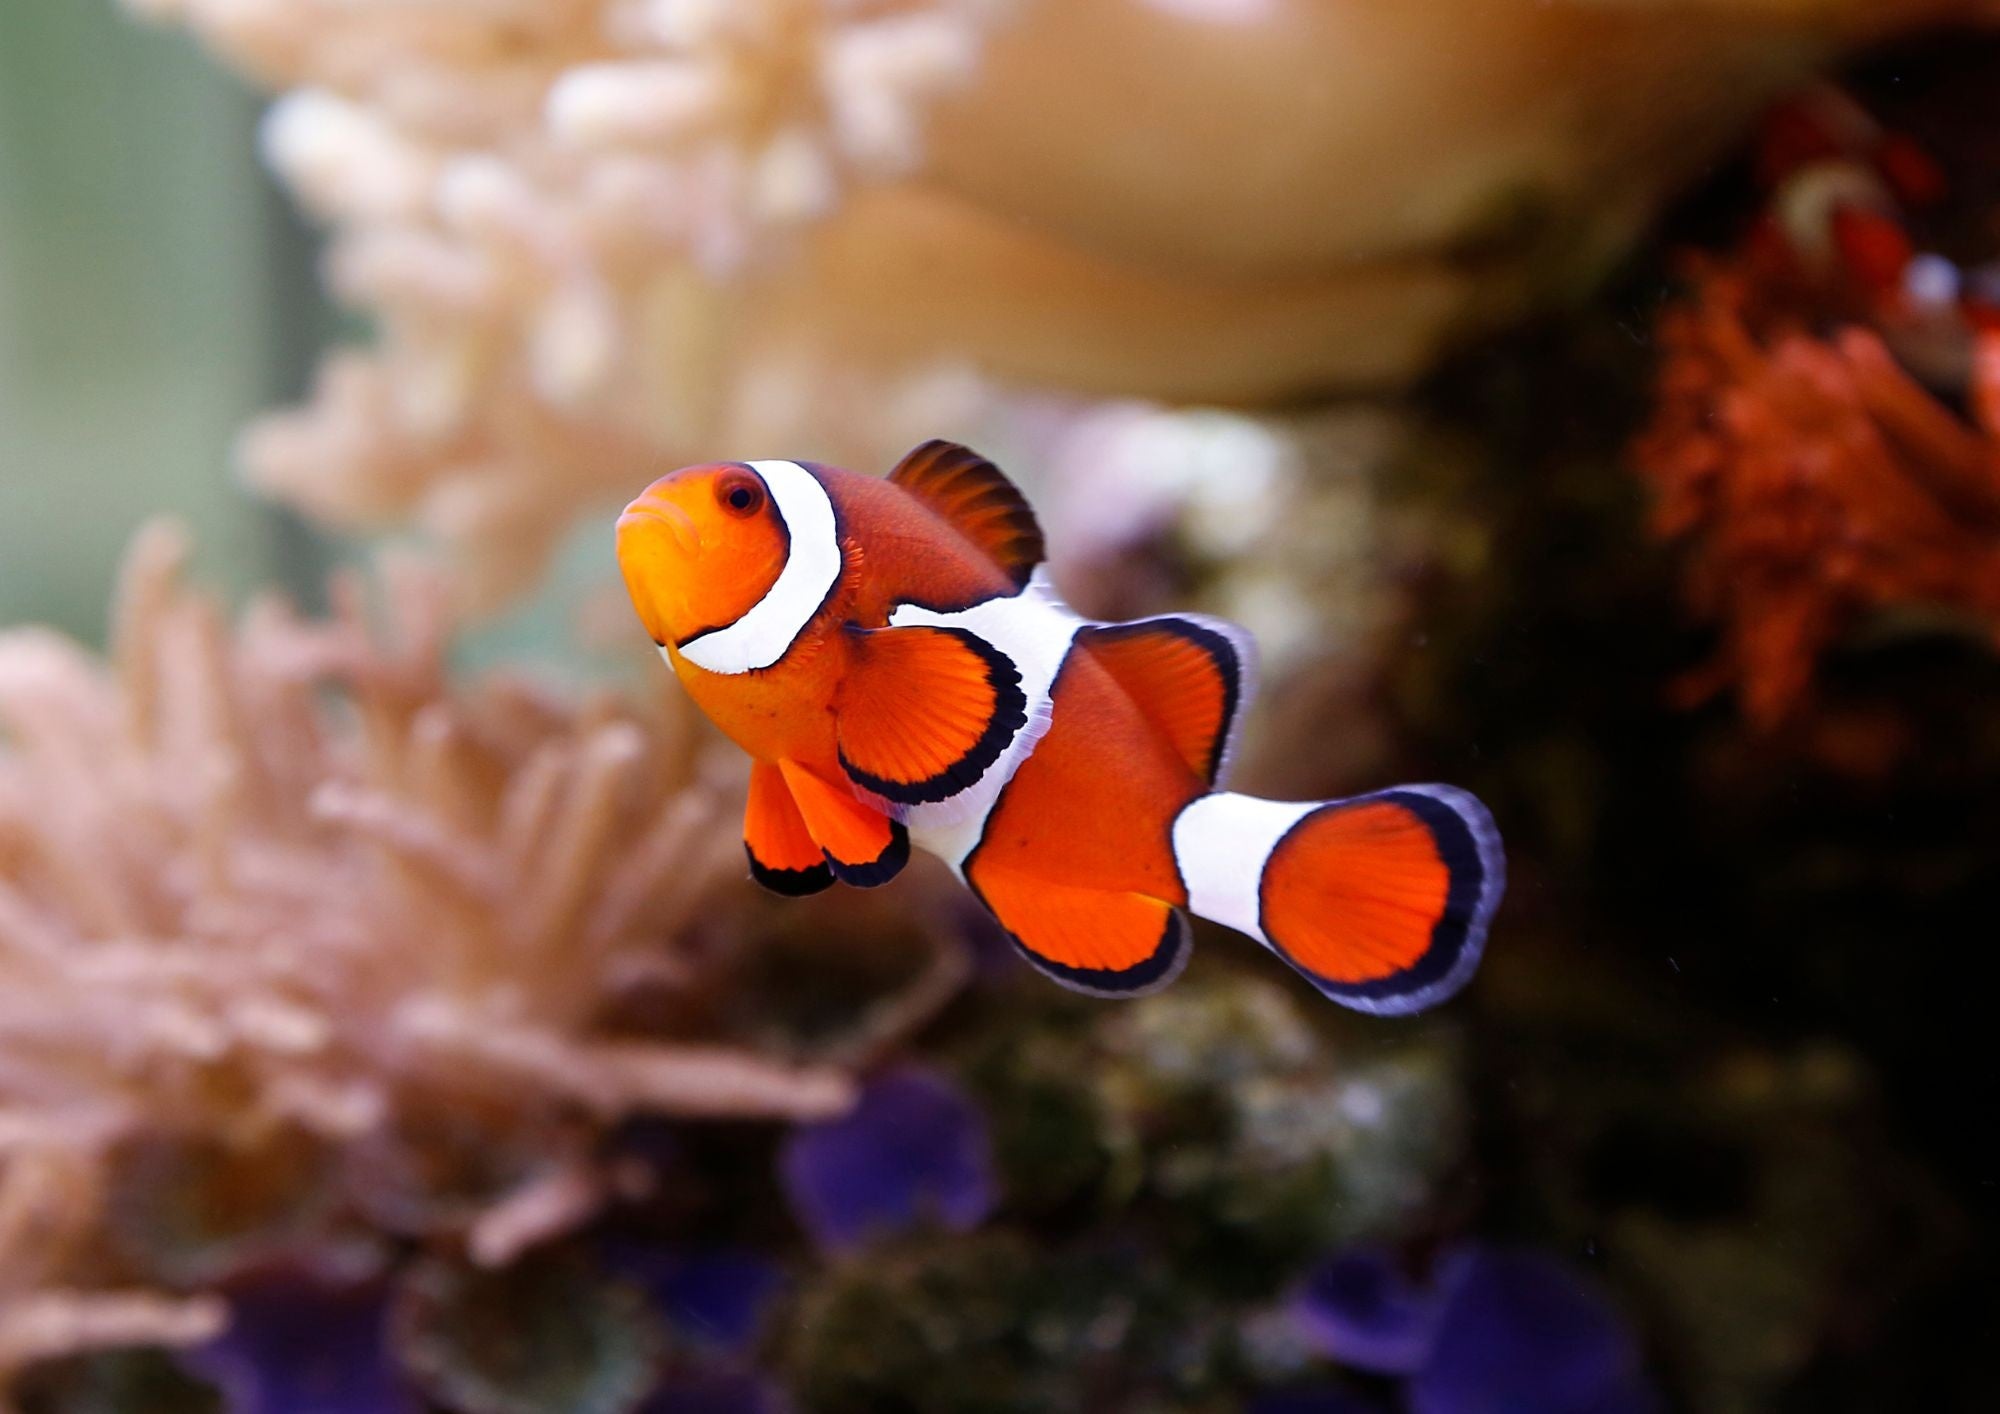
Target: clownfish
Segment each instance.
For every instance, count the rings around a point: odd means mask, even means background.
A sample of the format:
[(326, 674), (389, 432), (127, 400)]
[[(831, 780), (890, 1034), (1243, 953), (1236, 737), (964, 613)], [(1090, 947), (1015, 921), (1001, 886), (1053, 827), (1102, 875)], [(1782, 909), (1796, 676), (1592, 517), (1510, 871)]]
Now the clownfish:
[(904, 868), (913, 842), (950, 864), (1033, 966), (1067, 987), (1108, 997), (1143, 994), (1171, 982), (1189, 957), (1189, 911), (1262, 942), (1332, 1000), (1368, 1013), (1409, 1013), (1443, 1001), (1471, 977), (1504, 885), (1504, 859), (1491, 816), (1471, 794), (1446, 785), (1403, 786), (1343, 800), (1278, 803), (1220, 789), (1256, 674), (1252, 641), (1238, 626), (1188, 613), (1117, 624), (1089, 621), (1067, 607), (1046, 579), (1043, 533), (1023, 496), (992, 463), (956, 444), (934, 441), (913, 450), (886, 479), (783, 459), (690, 466), (652, 483), (617, 520), (617, 559), (637, 614), (691, 698), (752, 760), (743, 835), (753, 877), (779, 894), (810, 895), (835, 883), (880, 886)]

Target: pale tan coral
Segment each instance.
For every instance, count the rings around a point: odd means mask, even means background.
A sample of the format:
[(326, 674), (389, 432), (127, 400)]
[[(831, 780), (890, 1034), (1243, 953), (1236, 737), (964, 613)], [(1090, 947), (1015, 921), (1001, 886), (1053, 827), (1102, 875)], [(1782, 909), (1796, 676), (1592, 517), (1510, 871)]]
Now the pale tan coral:
[(60, 1141), (37, 1146), (33, 1121), (0, 1131), (0, 1409), (10, 1408), (5, 1395), (11, 1374), (39, 1360), (85, 1350), (147, 1344), (184, 1344), (209, 1338), (225, 1323), (221, 1302), (209, 1297), (179, 1298), (155, 1291), (75, 1288), (64, 1284), (74, 1256), (87, 1243), (94, 1205), (102, 1194), (99, 1167)]
[(582, 503), (626, 496), (662, 464), (755, 435), (755, 410), (803, 403), (800, 386), (766, 396), (794, 365), (773, 338), (755, 336), (742, 296), (800, 228), (828, 214), (849, 185), (904, 173), (917, 157), (920, 109), (967, 76), (998, 0), (425, 0), (130, 0), (143, 13), (187, 22), (262, 83), (284, 92), (265, 122), (265, 154), (310, 210), (335, 228), (327, 275), (337, 295), (375, 314), (381, 339), (370, 356), (337, 355), (307, 408), (253, 429), (241, 454), (254, 482), (340, 525), (378, 525), (414, 515), (463, 552), (465, 599), (483, 604), (527, 585)]
[(690, 722), (597, 699), (575, 706), (514, 678), (455, 693), (444, 682), (446, 623), (438, 578), (406, 564), (388, 573), (388, 631), (371, 632), (358, 580), (341, 586), (334, 620), (307, 624), (273, 601), (256, 605), (233, 631), (214, 602), (181, 586), (181, 537), (159, 526), (139, 538), (124, 572), (109, 664), (44, 630), (0, 634), (0, 1320), (0, 1368), (77, 1345), (200, 1336), (213, 1327), (212, 1307), (86, 1285), (129, 1267), (97, 1265), (111, 1186), (130, 1182), (132, 1146), (192, 1145), (253, 1157), (277, 1145), (338, 1155), (335, 1206), (368, 1198), (371, 1159), (423, 1154), (432, 1117), (493, 1129), (482, 1142), (521, 1159), (518, 1190), (488, 1195), (468, 1234), (474, 1254), (497, 1261), (590, 1215), (617, 1177), (596, 1167), (591, 1137), (622, 1116), (811, 1116), (837, 1111), (849, 1098), (845, 1075), (608, 1023), (626, 980), (670, 987), (686, 966), (675, 942), (690, 918), (745, 888), (730, 776), (703, 780)]

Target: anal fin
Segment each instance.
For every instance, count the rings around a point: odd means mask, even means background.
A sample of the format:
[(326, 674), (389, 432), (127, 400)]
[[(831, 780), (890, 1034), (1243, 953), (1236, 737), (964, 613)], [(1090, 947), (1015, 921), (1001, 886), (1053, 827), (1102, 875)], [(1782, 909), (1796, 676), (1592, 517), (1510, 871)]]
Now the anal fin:
[(979, 867), (976, 859), (967, 879), (1030, 963), (1064, 986), (1098, 996), (1130, 996), (1146, 994), (1170, 983), (1185, 964), (1189, 949), (1189, 926), (1179, 909), (1147, 895), (1049, 883), (1015, 871)]

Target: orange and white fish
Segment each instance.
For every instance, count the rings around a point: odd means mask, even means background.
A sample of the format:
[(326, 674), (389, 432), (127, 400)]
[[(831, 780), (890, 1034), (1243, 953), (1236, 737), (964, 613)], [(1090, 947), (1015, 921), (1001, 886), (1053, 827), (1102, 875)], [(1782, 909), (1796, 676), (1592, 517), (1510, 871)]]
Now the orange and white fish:
[(1256, 938), (1339, 1003), (1372, 1013), (1410, 1013), (1445, 999), (1470, 978), (1503, 887), (1504, 857), (1488, 811), (1468, 793), (1443, 785), (1404, 786), (1340, 801), (1279, 803), (1219, 789), (1254, 682), (1253, 643), (1239, 627), (1193, 614), (1105, 624), (1081, 618), (1048, 585), (1037, 519), (1017, 489), (989, 462), (956, 444), (930, 442), (912, 452), (885, 480), (809, 463), (776, 460), (688, 467), (653, 483), (618, 519), (617, 554), (636, 611), (690, 696), (753, 760), (744, 830), (752, 875), (781, 894), (808, 895), (834, 883), (879, 886), (903, 868), (912, 842), (952, 865), (1034, 966), (1071, 988), (1102, 995), (1144, 994), (1172, 980), (1188, 958), (1188, 910)]

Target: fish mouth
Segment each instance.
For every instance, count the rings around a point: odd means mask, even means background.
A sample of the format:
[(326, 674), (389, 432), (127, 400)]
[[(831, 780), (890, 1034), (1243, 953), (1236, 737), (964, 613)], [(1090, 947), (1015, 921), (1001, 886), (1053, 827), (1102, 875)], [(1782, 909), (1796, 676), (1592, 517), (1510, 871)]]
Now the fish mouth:
[(617, 530), (620, 537), (648, 522), (664, 526), (685, 555), (692, 557), (700, 552), (702, 542), (699, 530), (691, 516), (680, 507), (669, 502), (654, 501), (642, 499), (628, 506), (617, 522)]
[(628, 506), (616, 525), (616, 556), (633, 605), (655, 643), (664, 646), (676, 637), (674, 627), (685, 623), (690, 614), (686, 598), (689, 579), (699, 561), (703, 538), (694, 520), (684, 509), (665, 501), (643, 498)]

